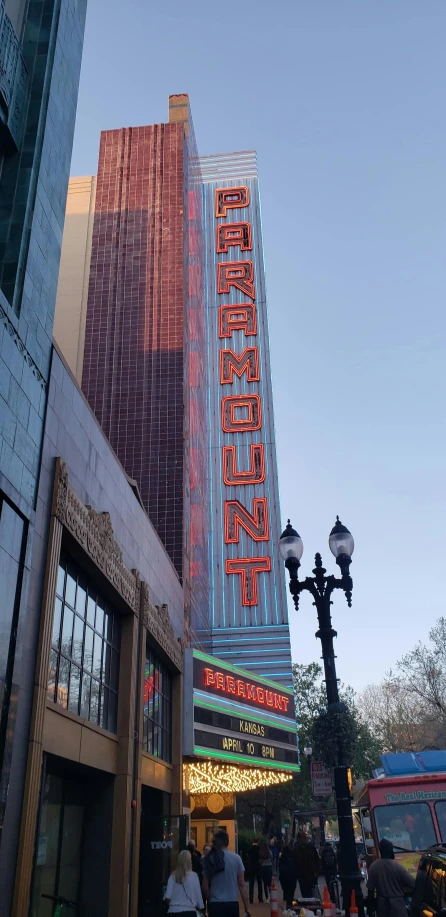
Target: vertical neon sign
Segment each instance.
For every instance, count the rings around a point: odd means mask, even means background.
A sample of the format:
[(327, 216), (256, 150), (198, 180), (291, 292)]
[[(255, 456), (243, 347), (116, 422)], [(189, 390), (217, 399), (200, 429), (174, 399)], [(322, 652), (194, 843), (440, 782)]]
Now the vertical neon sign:
[(258, 676), (279, 680), (288, 686), (291, 682), (291, 656), (284, 572), (277, 545), (277, 534), (281, 529), (278, 492), (266, 298), (259, 193), (255, 154), (247, 152), (200, 158), (203, 185), (204, 267), (208, 337), (209, 386), (208, 390), (210, 505), (210, 528), (209, 532), (211, 640), (203, 639), (203, 645), (226, 661), (234, 662)]
[[(246, 337), (258, 336), (255, 298), (255, 274), (253, 261), (240, 253), (252, 251), (252, 222), (218, 222), (216, 229), (216, 253), (227, 253), (231, 260), (217, 262), (216, 289), (221, 298), (234, 288), (253, 301), (241, 303), (235, 307), (225, 301), (219, 306), (220, 322), (220, 337), (232, 339), (233, 331), (243, 329)], [(254, 543), (269, 540), (268, 497), (252, 498), (251, 509), (236, 499), (226, 499), (223, 505), (225, 544), (239, 544), (241, 526)], [(262, 429), (262, 400), (259, 394), (248, 390), (246, 394), (223, 394), (221, 400), (221, 423), (223, 432), (238, 435)], [(244, 607), (258, 605), (258, 576), (271, 572), (271, 557), (267, 555), (225, 559), (225, 571), (228, 576), (240, 577), (241, 602)], [(223, 446), (222, 465), (223, 483), (228, 487), (255, 484), (265, 480), (264, 443), (251, 444), (251, 463), (247, 470), (239, 468), (236, 446)], [(241, 353), (236, 353), (231, 347), (220, 348), (220, 386), (233, 386), (235, 375), (240, 379), (245, 376), (246, 384), (260, 382), (259, 346), (246, 346)], [(233, 209), (248, 208), (250, 203), (250, 192), (247, 186), (214, 189), (216, 220), (224, 220)]]

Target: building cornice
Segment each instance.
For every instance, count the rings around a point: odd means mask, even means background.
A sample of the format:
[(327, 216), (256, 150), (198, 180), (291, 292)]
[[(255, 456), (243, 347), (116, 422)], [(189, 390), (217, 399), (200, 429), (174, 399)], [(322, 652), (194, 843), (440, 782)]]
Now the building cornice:
[(183, 671), (183, 655), (180, 640), (175, 635), (168, 611), (168, 606), (165, 604), (158, 606), (153, 604), (149, 599), (147, 583), (142, 582), (141, 587), (142, 591), (143, 609), (143, 622), (148, 632), (164, 651), (179, 672)]
[(141, 578), (138, 570), (130, 570), (123, 561), (122, 552), (115, 539), (109, 512), (98, 513), (90, 506), (84, 505), (69, 483), (67, 467), (62, 458), (57, 457), (56, 464), (55, 484), (53, 498), (52, 513), (79, 543), (85, 552), (106, 577), (135, 615), (139, 615)]

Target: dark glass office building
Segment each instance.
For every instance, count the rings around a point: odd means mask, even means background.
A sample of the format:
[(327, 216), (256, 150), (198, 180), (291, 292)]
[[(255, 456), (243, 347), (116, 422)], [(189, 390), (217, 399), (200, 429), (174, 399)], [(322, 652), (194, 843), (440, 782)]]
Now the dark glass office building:
[(42, 587), (38, 577), (44, 558), (35, 524), (39, 467), (50, 370), (53, 322), (63, 225), (75, 116), (87, 0), (1, 0), (0, 5), (0, 591), (2, 598), (0, 606), (0, 915), (11, 915), (24, 785), (37, 643), (37, 624), (27, 619), (30, 595)]

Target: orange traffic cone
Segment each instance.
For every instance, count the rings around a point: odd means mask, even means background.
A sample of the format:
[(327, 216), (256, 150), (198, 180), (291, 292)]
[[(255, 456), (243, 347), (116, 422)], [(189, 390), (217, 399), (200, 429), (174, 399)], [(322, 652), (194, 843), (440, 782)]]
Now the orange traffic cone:
[(325, 884), (323, 894), (323, 917), (331, 917), (331, 902), (328, 888)]
[(350, 910), (350, 915), (357, 915), (358, 913), (358, 908), (356, 904), (356, 897), (355, 892), (353, 889), (351, 892), (351, 898), (349, 912)]
[(270, 911), (271, 917), (278, 917), (278, 894), (277, 889), (274, 878), (273, 876), (271, 883), (270, 890)]

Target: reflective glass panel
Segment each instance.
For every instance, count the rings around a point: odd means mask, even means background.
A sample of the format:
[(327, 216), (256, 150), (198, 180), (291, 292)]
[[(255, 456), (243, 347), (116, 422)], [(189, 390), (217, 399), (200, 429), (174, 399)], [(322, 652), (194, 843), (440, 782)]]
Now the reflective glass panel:
[(427, 803), (408, 803), (375, 807), (374, 813), (379, 840), (386, 838), (393, 842), (395, 851), (401, 850), (412, 851), (423, 850), (436, 843), (436, 838), (431, 811)]
[[(102, 725), (107, 730), (116, 732), (120, 657), (120, 636), (121, 630), (119, 614), (99, 595), (95, 586), (71, 560), (62, 559), (60, 564), (53, 627), (53, 649), (48, 676), (48, 696), (71, 711)], [(63, 604), (60, 596), (66, 597)], [(76, 609), (76, 614), (72, 609), (72, 604)], [(112, 689), (109, 696), (108, 687)]]

